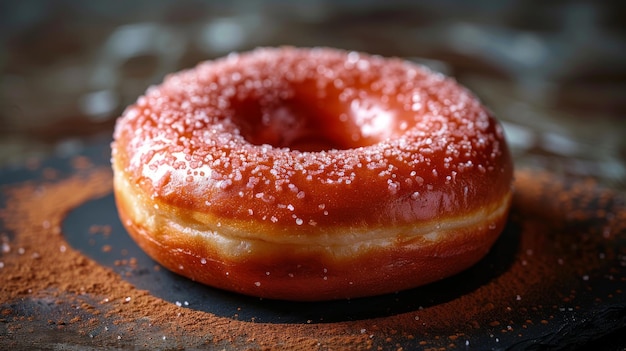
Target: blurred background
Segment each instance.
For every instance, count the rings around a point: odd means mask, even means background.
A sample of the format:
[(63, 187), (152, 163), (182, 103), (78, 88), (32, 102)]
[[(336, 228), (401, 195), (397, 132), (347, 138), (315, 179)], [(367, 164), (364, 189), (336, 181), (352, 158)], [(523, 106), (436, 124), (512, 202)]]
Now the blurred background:
[(121, 112), (152, 84), (158, 84), (167, 73), (194, 66), (200, 61), (262, 46), (328, 46), (414, 60), (454, 77), (475, 92), (503, 122), (518, 165), (543, 168), (569, 175), (596, 178), (614, 188), (626, 190), (626, 8), (618, 2), (547, 2), (534, 0), (344, 1), (318, 0), (293, 1), (281, 0), (257, 1), (156, 1), (0, 0), (0, 169), (16, 167), (32, 157), (65, 156), (74, 154), (94, 140), (110, 140), (115, 120)]

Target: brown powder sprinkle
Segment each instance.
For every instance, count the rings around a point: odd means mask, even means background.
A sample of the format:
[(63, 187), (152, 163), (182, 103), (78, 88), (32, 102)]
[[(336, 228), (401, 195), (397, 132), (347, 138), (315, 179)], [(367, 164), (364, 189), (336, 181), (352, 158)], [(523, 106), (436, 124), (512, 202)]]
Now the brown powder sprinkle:
[[(73, 248), (66, 242), (61, 227), (67, 213), (87, 201), (111, 193), (112, 175), (109, 167), (84, 158), (74, 161), (75, 174), (63, 179), (59, 172), (47, 170), (41, 181), (30, 180), (1, 187), (5, 202), (0, 209), (0, 245), (0, 348), (80, 346), (141, 349), (188, 348), (268, 350), (277, 349), (304, 350), (346, 349), (357, 350), (398, 349), (456, 349), (475, 346), (490, 348), (516, 343), (533, 342), (565, 325), (575, 326), (574, 320), (587, 316), (588, 311), (601, 311), (625, 304), (622, 292), (626, 287), (626, 208), (623, 195), (601, 187), (593, 181), (571, 181), (546, 172), (519, 169), (516, 173), (516, 192), (505, 244), (494, 247), (494, 255), (509, 255), (509, 265), (502, 267), (480, 267), (496, 271), (491, 278), (468, 292), (459, 286), (460, 293), (452, 298), (407, 311), (361, 320), (326, 323), (263, 323), (220, 316), (166, 301), (135, 287), (110, 268), (102, 266)], [(116, 235), (106, 225), (94, 224), (89, 235)], [(138, 263), (132, 256), (115, 263), (134, 267)], [(120, 250), (124, 248), (101, 247), (103, 251)]]

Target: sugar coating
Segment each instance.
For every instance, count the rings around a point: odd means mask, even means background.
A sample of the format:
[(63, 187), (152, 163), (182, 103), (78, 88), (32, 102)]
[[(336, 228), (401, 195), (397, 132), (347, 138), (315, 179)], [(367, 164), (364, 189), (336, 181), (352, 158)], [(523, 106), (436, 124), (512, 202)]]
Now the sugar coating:
[[(124, 153), (124, 169), (155, 198), (194, 210), (238, 219), (313, 228), (326, 221), (359, 223), (370, 221), (369, 216), (377, 210), (377, 221), (402, 221), (436, 216), (435, 210), (425, 208), (436, 202), (440, 212), (459, 206), (470, 208), (472, 200), (490, 186), (474, 187), (477, 176), (483, 184), (496, 174), (509, 172), (501, 164), (508, 156), (502, 129), (474, 96), (451, 79), (409, 62), (338, 50), (281, 48), (257, 50), (203, 63), (193, 69), (168, 76), (160, 86), (152, 87), (117, 120), (113, 153)], [(400, 203), (398, 211), (386, 209), (392, 203)], [(306, 148), (299, 147), (300, 139), (306, 139)]]

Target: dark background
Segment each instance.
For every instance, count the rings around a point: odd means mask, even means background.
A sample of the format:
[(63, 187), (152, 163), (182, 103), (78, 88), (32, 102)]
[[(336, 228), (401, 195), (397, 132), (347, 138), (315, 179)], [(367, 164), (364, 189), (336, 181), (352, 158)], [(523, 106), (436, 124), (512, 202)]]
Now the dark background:
[(0, 168), (19, 166), (26, 158), (77, 153), (94, 134), (110, 136), (116, 116), (150, 85), (160, 82), (166, 73), (193, 66), (200, 61), (260, 46), (329, 46), (415, 60), (452, 76), (472, 89), (503, 121), (518, 164), (601, 179), (612, 187), (626, 189), (626, 12), (619, 2), (552, 2), (520, 0), (445, 1), (279, 1), (110, 1), (36, 0), (16, 1), (0, 0)]

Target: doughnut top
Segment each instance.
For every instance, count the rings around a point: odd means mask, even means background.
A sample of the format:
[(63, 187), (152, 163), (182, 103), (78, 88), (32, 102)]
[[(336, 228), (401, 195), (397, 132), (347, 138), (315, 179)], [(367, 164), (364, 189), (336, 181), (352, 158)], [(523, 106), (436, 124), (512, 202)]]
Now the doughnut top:
[(150, 88), (118, 121), (114, 135), (113, 161), (158, 204), (170, 205), (203, 216), (232, 220), (242, 226), (264, 223), (278, 230), (317, 233), (331, 226), (380, 228), (390, 224), (406, 224), (443, 218), (452, 213), (469, 213), (479, 206), (496, 202), (511, 189), (512, 166), (502, 129), (475, 97), (451, 79), (410, 62), (330, 49), (266, 48), (203, 63), (192, 69), (168, 76), (161, 85)]

